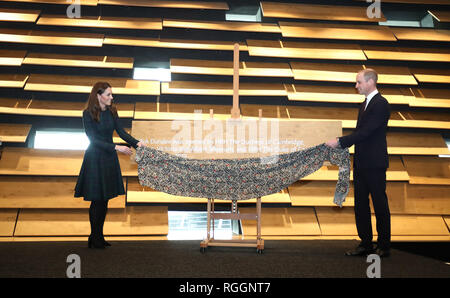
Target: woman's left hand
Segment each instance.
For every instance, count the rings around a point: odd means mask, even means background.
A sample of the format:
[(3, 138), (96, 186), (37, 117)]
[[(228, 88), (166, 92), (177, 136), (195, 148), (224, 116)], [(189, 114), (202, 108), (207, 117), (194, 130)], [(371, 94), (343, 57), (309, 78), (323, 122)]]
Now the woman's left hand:
[(137, 143), (137, 146), (140, 147), (147, 147), (145, 143), (144, 145), (144, 143), (140, 141), (140, 142)]

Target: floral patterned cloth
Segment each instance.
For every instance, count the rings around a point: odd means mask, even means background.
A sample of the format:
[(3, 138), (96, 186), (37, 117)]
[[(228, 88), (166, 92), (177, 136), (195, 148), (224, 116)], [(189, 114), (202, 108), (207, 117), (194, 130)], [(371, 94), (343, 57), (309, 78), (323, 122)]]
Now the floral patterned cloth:
[(350, 181), (350, 161), (348, 149), (332, 148), (323, 144), (303, 150), (262, 158), (220, 159), (209, 159), (205, 160), (184, 158), (148, 147), (138, 147), (135, 160), (138, 164), (138, 175), (140, 184), (169, 194), (190, 197), (196, 197), (233, 200), (245, 200), (279, 192), (300, 179), (320, 169), (325, 161), (338, 166), (339, 172), (334, 198), (335, 205), (342, 206), (348, 193)]

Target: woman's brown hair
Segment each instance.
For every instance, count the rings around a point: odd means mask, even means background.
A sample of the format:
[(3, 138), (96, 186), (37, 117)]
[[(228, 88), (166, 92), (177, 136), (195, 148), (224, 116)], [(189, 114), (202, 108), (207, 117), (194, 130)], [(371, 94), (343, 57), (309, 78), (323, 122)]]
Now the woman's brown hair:
[[(101, 109), (99, 104), (97, 95), (102, 95), (105, 91), (107, 88), (111, 88), (110, 84), (106, 82), (97, 82), (92, 88), (91, 92), (87, 101), (85, 109), (88, 110), (91, 116), (96, 122), (100, 122), (100, 113)], [(117, 110), (115, 106), (112, 101), (110, 106), (107, 107), (115, 117), (118, 117)]]

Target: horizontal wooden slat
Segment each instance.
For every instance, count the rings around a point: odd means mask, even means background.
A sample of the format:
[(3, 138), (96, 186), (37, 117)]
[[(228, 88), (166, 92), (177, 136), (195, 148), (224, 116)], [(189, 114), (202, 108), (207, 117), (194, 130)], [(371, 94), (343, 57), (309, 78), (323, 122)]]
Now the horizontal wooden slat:
[(0, 74), (0, 87), (13, 88), (23, 88), (27, 81), (29, 77), (28, 75), (20, 74)]
[(97, 77), (75, 76), (52, 75), (34, 74), (30, 76), (24, 89), (32, 91), (63, 92), (90, 93), (92, 87), (95, 83), (101, 81), (111, 83), (113, 93), (118, 94), (149, 95), (160, 95), (160, 81), (146, 81), (112, 77)]
[(378, 84), (396, 84), (417, 85), (416, 81), (410, 72), (408, 68), (404, 67), (373, 66), (367, 65), (332, 64), (328, 63), (316, 63), (294, 62), (290, 62), (295, 80), (331, 81), (340, 82), (348, 82), (355, 83), (357, 73), (364, 68), (375, 68), (378, 74)]
[(436, 83), (449, 84), (450, 82), (450, 71), (447, 69), (424, 69), (412, 68), (411, 71), (419, 82), (424, 83)]
[[(135, 46), (145, 47), (168, 48), (188, 49), (205, 50), (226, 50), (230, 51), (234, 50), (234, 42), (220, 41), (196, 40), (168, 39), (151, 38), (147, 38), (115, 36), (106, 36), (103, 41), (104, 44), (114, 45)], [(240, 51), (247, 51), (247, 47), (244, 43), (240, 43)]]
[[(332, 86), (308, 85), (287, 85), (286, 83), (285, 87), (288, 93), (289, 100), (304, 101), (332, 102), (341, 103), (360, 103), (364, 101), (364, 95), (359, 95), (354, 87)], [(413, 94), (407, 94), (408, 90), (405, 91), (399, 88), (390, 88), (386, 87), (380, 88), (379, 86), (379, 90), (388, 101), (391, 104), (408, 104)]]
[[(404, 236), (408, 235), (415, 236), (448, 236), (449, 233), (446, 227), (442, 216), (434, 215), (391, 215), (391, 232), (392, 236)], [(315, 208), (322, 235), (357, 235), (354, 212), (352, 208), (343, 208), (317, 207)], [(375, 215), (372, 213), (372, 224), (373, 234), (377, 236)]]
[(3, 142), (14, 142), (25, 143), (31, 128), (31, 125), (27, 124), (5, 123), (0, 123), (0, 141)]
[(443, 49), (417, 48), (403, 48), (389, 47), (367, 46), (363, 46), (363, 50), (368, 59), (381, 60), (415, 61), (438, 62), (450, 62), (450, 51)]
[(26, 51), (5, 50), (0, 50), (0, 65), (3, 66), (19, 66), (21, 65), (23, 60), (27, 53)]
[[(305, 207), (303, 208), (262, 208), (261, 215), (261, 232), (262, 236), (271, 235), (320, 235), (321, 233), (315, 214), (314, 209), (309, 207)], [(256, 235), (256, 221), (252, 220), (242, 220), (242, 234), (246, 237)], [(255, 213), (255, 208), (244, 207), (239, 209), (241, 214)]]
[[(40, 149), (16, 147), (4, 147), (0, 162), (0, 175), (17, 175), (40, 176), (78, 176), (83, 159), (84, 150), (64, 150)], [(124, 154), (118, 153), (119, 161), (123, 176), (137, 176), (137, 164), (131, 160), (131, 157)]]
[(1, 8), (0, 11), (0, 21), (19, 22), (27, 22), (32, 23), (36, 22), (36, 21), (40, 14), (40, 10), (31, 10), (15, 9), (11, 9)]
[(18, 215), (18, 209), (0, 209), (0, 236), (2, 237), (9, 236), (13, 236), (17, 217)]
[[(138, 179), (133, 177), (128, 178), (127, 191), (127, 202), (130, 203), (207, 203), (207, 198), (202, 198), (186, 197), (171, 195), (163, 192), (157, 191), (151, 188), (140, 185)], [(289, 194), (287, 190), (283, 190), (278, 193), (262, 197), (261, 199), (263, 203), (291, 203), (290, 199)], [(239, 202), (239, 204), (248, 203), (254, 203), (256, 199), (251, 199), (249, 200), (244, 200)], [(215, 203), (226, 203), (230, 204), (231, 200), (214, 200)]]
[[(163, 120), (194, 120), (200, 118), (205, 120), (210, 118), (210, 110), (213, 109), (213, 119), (227, 119), (231, 117), (230, 113), (232, 106), (220, 105), (189, 104), (177, 103), (149, 103), (137, 102), (135, 112), (134, 119)], [(200, 117), (196, 111), (202, 111), (202, 115)]]
[(102, 47), (104, 37), (102, 34), (65, 32), (41, 31), (18, 29), (8, 29), (0, 28), (0, 41), (4, 42), (13, 43), (39, 44), (72, 46), (89, 47)]
[(73, 55), (54, 54), (42, 53), (30, 53), (26, 55), (23, 64), (48, 65), (55, 66), (78, 67), (105, 68), (109, 68), (132, 69), (133, 67), (134, 59), (125, 57), (97, 56)]
[[(89, 208), (90, 202), (82, 200), (84, 198), (74, 198), (74, 188), (77, 181), (77, 177), (49, 177), (9, 176), (0, 176), (0, 187), (2, 191), (0, 194), (0, 208), (47, 208), (51, 209), (80, 208)], [(109, 201), (108, 208), (125, 208), (125, 195), (122, 195)], [(126, 186), (126, 181), (123, 182)]]
[[(336, 206), (333, 202), (336, 186), (336, 181), (306, 181), (302, 180), (296, 182), (288, 187), (289, 195), (292, 202), (292, 206)], [(354, 206), (354, 200), (353, 187), (350, 187), (349, 192), (344, 202), (343, 206)]]
[[(184, 94), (207, 95), (233, 95), (233, 83), (211, 82), (185, 81), (173, 81), (168, 83), (161, 83), (161, 94)], [(264, 96), (285, 96), (287, 95), (283, 85), (280, 83), (239, 83), (239, 96), (255, 96), (259, 95)]]
[(392, 126), (407, 127), (427, 128), (446, 129), (450, 129), (450, 114), (444, 111), (440, 112), (416, 111), (408, 110), (410, 111), (404, 111), (398, 112), (404, 120), (404, 123), (391, 123)]
[(184, 28), (196, 29), (211, 30), (233, 31), (254, 32), (277, 33), (281, 33), (279, 26), (276, 24), (266, 23), (244, 22), (234, 22), (228, 21), (224, 22), (216, 21), (189, 20), (188, 20), (163, 19), (163, 27)]
[(250, 56), (278, 57), (291, 58), (325, 59), (346, 60), (367, 60), (359, 45), (349, 44), (319, 43), (295, 42), (268, 41), (260, 40), (247, 40), (248, 49)]
[(427, 41), (446, 42), (450, 42), (450, 30), (434, 29), (428, 29), (406, 28), (389, 28), (395, 35), (399, 40), (410, 40)]
[[(186, 73), (193, 74), (216, 75), (226, 75), (230, 76), (233, 75), (233, 61), (227, 61), (205, 60), (183, 59), (170, 59), (170, 69), (172, 73)], [(253, 62), (239, 62), (239, 76), (258, 76), (281, 77), (291, 77), (293, 76), (290, 65), (287, 63), (254, 62)]]
[[(86, 103), (80, 102), (53, 101), (37, 100), (29, 99), (31, 100), (22, 99), (0, 98), (0, 113), (10, 114), (33, 115), (49, 116), (72, 117), (82, 117), (82, 113), (85, 108)], [(124, 103), (117, 103), (116, 106), (120, 117), (132, 118), (134, 114), (134, 104)]]
[(430, 185), (410, 184), (406, 184), (406, 198), (404, 208), (405, 213), (416, 214), (450, 214), (450, 185)]
[[(370, 18), (367, 16), (366, 7), (350, 6), (317, 5), (313, 4), (298, 4), (290, 3), (268, 2), (262, 1), (261, 6), (264, 17), (283, 18), (309, 19), (318, 20), (350, 21), (375, 22), (385, 21), (384, 15), (379, 18)], [(331, 15), (329, 11), (333, 12)]]
[(402, 156), (407, 171), (410, 177), (410, 184), (427, 184), (446, 185), (450, 185), (450, 160), (447, 158), (441, 158), (433, 156)]
[[(70, 235), (77, 236), (90, 234), (90, 227), (88, 211), (80, 209), (71, 209), (67, 210), (59, 209), (22, 209), (17, 220), (14, 236), (47, 236)], [(114, 235), (166, 235), (168, 232), (168, 214), (167, 207), (163, 206), (129, 206), (125, 209), (112, 209), (108, 211), (104, 226), (104, 232), (105, 236)]]
[[(446, 0), (384, 0), (384, 2), (389, 3), (393, 3), (412, 4), (419, 4), (436, 5), (434, 4), (441, 5), (450, 5), (450, 3)], [(357, 1), (366, 2), (366, 0), (354, 0)]]
[[(13, 2), (17, 2), (36, 3), (54, 4), (67, 5), (68, 5), (68, 2), (65, 0), (2, 0), (4, 1)], [(78, 0), (80, 5), (91, 6), (97, 6), (97, 1), (99, 0)]]
[(247, 118), (256, 118), (260, 116), (259, 111), (261, 109), (261, 118), (277, 118), (281, 120), (289, 120), (289, 115), (286, 106), (274, 105), (264, 105), (244, 104), (240, 104), (241, 113), (244, 119)]
[(97, 17), (86, 17), (84, 16), (80, 18), (69, 18), (65, 15), (60, 16), (56, 15), (42, 15), (37, 22), (38, 25), (53, 26), (70, 26), (74, 27), (107, 28), (125, 29), (142, 30), (162, 30), (162, 20), (159, 18), (136, 18), (114, 17), (101, 16)]
[[(388, 154), (393, 155), (431, 155), (450, 154), (450, 152), (441, 134), (437, 133), (428, 133), (406, 132), (388, 132), (386, 137), (388, 148)], [(352, 132), (348, 130), (344, 130), (343, 135), (347, 135)], [(349, 148), (350, 153), (354, 154), (354, 146)]]
[(292, 22), (279, 22), (280, 29), (283, 37), (303, 38), (326, 39), (360, 40), (392, 41), (396, 41), (397, 40), (393, 34), (386, 27), (378, 26), (364, 26), (358, 25), (336, 24), (308, 23)]
[(406, 132), (388, 132), (387, 137), (388, 153), (391, 154), (418, 155), (429, 155), (450, 154), (450, 152), (441, 134), (437, 133), (428, 133)]
[(174, 1), (162, 0), (164, 1), (156, 0), (98, 0), (98, 4), (111, 5), (131, 6), (142, 7), (151, 7), (170, 8), (193, 9), (200, 9), (223, 10), (228, 10), (229, 8), (227, 2), (202, 1)]
[(416, 98), (410, 101), (410, 106), (427, 107), (431, 107), (450, 108), (450, 90), (446, 89), (439, 89), (417, 88), (413, 88), (411, 89)]

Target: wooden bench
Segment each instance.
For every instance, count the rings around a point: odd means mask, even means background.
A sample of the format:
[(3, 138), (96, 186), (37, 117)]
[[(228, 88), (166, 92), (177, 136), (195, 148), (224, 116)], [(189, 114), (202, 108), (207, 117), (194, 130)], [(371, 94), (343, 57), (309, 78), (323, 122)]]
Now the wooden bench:
[(4, 123), (0, 123), (0, 142), (12, 142), (25, 143), (30, 131), (32, 125), (26, 124)]

